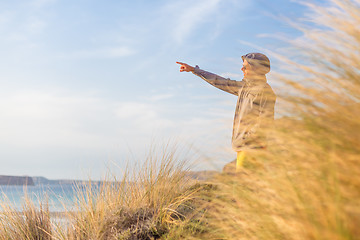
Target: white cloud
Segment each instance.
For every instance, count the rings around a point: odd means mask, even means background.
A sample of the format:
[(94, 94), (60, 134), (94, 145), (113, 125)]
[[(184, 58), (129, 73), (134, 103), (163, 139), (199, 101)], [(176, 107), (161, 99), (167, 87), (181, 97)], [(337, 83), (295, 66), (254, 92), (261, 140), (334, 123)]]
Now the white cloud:
[(218, 37), (224, 30), (224, 27), (234, 22), (234, 15), (238, 15), (254, 3), (251, 1), (227, 0), (199, 0), (197, 1), (187, 0), (181, 1), (173, 1), (164, 6), (159, 13), (159, 17), (160, 21), (157, 22), (156, 26), (161, 25), (163, 29), (167, 29), (173, 42), (171, 45), (176, 44), (180, 45), (195, 35), (197, 31), (201, 34), (200, 38), (203, 37), (205, 42), (207, 40), (212, 41)]
[(157, 115), (157, 114), (154, 108), (149, 104), (134, 102), (127, 102), (119, 104), (119, 105), (116, 110), (116, 116), (121, 119), (126, 119), (130, 118), (136, 120), (140, 118), (147, 120), (154, 119)]
[(113, 48), (105, 49), (101, 51), (106, 58), (106, 56), (111, 57), (118, 57), (129, 56), (135, 54), (135, 50), (128, 47), (117, 47)]
[(26, 23), (26, 31), (30, 34), (38, 34), (43, 32), (47, 26), (47, 23), (44, 21), (34, 16), (32, 17), (30, 17), (28, 21)]
[(1, 12), (0, 15), (0, 27), (7, 26), (8, 26), (9, 22), (14, 18), (14, 13), (12, 12), (6, 11), (8, 12)]
[(146, 100), (151, 101), (158, 101), (172, 98), (173, 97), (175, 96), (172, 94), (157, 94), (159, 95), (154, 95), (146, 98)]
[(88, 50), (84, 50), (78, 51), (65, 55), (66, 57), (77, 58), (118, 58), (130, 56), (136, 54), (135, 50), (129, 47), (125, 46), (121, 46), (119, 47), (113, 47), (96, 49)]
[(167, 115), (162, 106), (157, 103), (147, 102), (124, 102), (117, 104), (115, 111), (115, 113), (118, 119), (122, 120), (124, 125), (129, 133), (136, 134), (151, 134), (155, 130), (161, 132), (165, 131), (169, 128), (175, 127), (176, 119), (171, 119), (171, 116), (165, 116)]
[(156, 129), (166, 128), (173, 126), (174, 122), (164, 116), (162, 107), (157, 103), (145, 102), (121, 102), (92, 96), (85, 93), (67, 94), (62, 92), (28, 91), (20, 91), (1, 95), (0, 100), (0, 108), (2, 113), (0, 117), (2, 132), (0, 139), (0, 143), (15, 146), (20, 149), (23, 147), (32, 147), (36, 148), (48, 146), (77, 147), (84, 149), (90, 148), (107, 150), (108, 146), (121, 136), (129, 139), (150, 134)]
[(78, 146), (89, 143), (89, 138), (90, 133), (79, 127), (89, 114), (89, 105), (93, 106), (95, 112), (99, 115), (99, 100), (89, 97), (62, 96), (57, 94), (34, 91), (27, 91), (25, 92), (19, 92), (1, 97), (0, 109), (2, 109), (2, 114), (0, 119), (4, 128), (0, 141), (1, 142), (18, 146), (31, 146), (35, 147), (52, 145), (67, 146), (73, 145)]
[(44, 33), (47, 28), (49, 24), (46, 18), (40, 13), (36, 13), (30, 9), (23, 10), (23, 8), (16, 9), (9, 9), (5, 11), (0, 13), (0, 31), (1, 33), (0, 40), (4, 40), (11, 44), (18, 42), (30, 43), (34, 41), (33, 37)]
[(33, 0), (30, 4), (33, 6), (40, 8), (50, 4), (52, 4), (58, 1), (56, 0)]
[[(19, 164), (23, 162), (59, 166), (52, 171), (66, 171), (69, 165), (75, 164), (84, 164), (79, 162), (78, 157), (83, 156), (86, 160), (91, 157), (90, 165), (80, 165), (82, 169), (87, 168), (91, 165), (101, 165), (107, 156), (125, 156), (129, 153), (129, 149), (138, 153), (142, 153), (149, 150), (145, 147), (152, 143), (154, 137), (164, 139), (181, 138), (184, 146), (193, 144), (203, 152), (209, 154), (213, 151), (217, 151), (230, 141), (227, 136), (231, 131), (231, 125), (220, 120), (226, 115), (222, 113), (212, 116), (205, 114), (195, 114), (196, 116), (184, 116), (183, 110), (188, 115), (190, 110), (180, 106), (170, 111), (166, 103), (161, 101), (139, 101), (123, 102), (101, 98), (93, 95), (79, 92), (75, 94), (51, 90), (25, 90), (0, 94), (0, 107), (1, 111), (0, 120), (1, 126), (0, 145), (3, 149), (0, 153), (0, 161), (13, 161)], [(225, 119), (231, 121), (232, 116), (230, 113)], [(165, 95), (158, 95), (158, 99), (164, 97), (170, 97)], [(220, 109), (211, 109), (216, 114)], [(99, 169), (95, 169), (93, 174), (98, 174)], [(41, 174), (47, 176), (49, 172)], [(32, 174), (30, 171), (23, 174)], [(75, 177), (66, 174), (66, 177)], [(41, 167), (36, 171), (41, 172)], [(49, 163), (49, 159), (54, 162)]]
[(196, 2), (188, 0), (174, 3), (168, 5), (162, 10), (165, 12), (171, 14), (172, 17), (175, 17), (175, 25), (172, 27), (173, 31), (173, 38), (177, 43), (181, 43), (192, 34), (192, 32), (199, 28), (202, 23), (209, 19), (213, 18), (216, 11), (221, 0), (206, 0), (196, 1)]

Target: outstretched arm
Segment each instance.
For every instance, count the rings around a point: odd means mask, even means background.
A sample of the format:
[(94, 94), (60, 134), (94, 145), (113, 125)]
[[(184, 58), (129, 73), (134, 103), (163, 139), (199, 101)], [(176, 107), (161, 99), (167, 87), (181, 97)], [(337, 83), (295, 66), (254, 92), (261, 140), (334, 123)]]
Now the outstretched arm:
[(227, 79), (212, 73), (202, 70), (197, 66), (193, 67), (185, 63), (180, 62), (176, 62), (176, 63), (181, 65), (180, 68), (180, 72), (192, 72), (206, 81), (210, 84), (222, 90), (235, 95), (238, 95), (239, 87), (240, 89), (243, 85), (243, 81), (238, 81), (230, 80), (228, 77)]

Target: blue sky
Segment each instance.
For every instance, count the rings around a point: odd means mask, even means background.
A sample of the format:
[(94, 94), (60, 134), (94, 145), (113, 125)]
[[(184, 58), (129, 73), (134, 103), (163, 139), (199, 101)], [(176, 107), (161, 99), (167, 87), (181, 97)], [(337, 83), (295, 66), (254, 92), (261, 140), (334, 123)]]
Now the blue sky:
[[(19, 175), (44, 176), (49, 178), (98, 179), (107, 172), (106, 165), (110, 162), (115, 163), (120, 169), (125, 167), (127, 160), (140, 163), (154, 141), (159, 142), (172, 139), (187, 147), (192, 146), (199, 156), (212, 162), (198, 164), (197, 169), (221, 169), (222, 164), (231, 161), (235, 156), (230, 143), (233, 113), (237, 98), (212, 87), (199, 78), (189, 73), (180, 73), (176, 61), (183, 61), (226, 77), (241, 80), (241, 54), (266, 50), (276, 52), (284, 47), (284, 43), (275, 37), (284, 35), (294, 38), (301, 36), (283, 18), (294, 20), (304, 16), (305, 8), (297, 3), (286, 0), (256, 0), (252, 1), (232, 0), (191, 0), (174, 1), (156, 0), (152, 1), (138, 0), (129, 1), (57, 0), (24, 0), (14, 1), (0, 0), (0, 130), (0, 158), (2, 175)], [(269, 73), (268, 80), (275, 91), (280, 89), (275, 79)], [(272, 69), (282, 69), (273, 60)]]

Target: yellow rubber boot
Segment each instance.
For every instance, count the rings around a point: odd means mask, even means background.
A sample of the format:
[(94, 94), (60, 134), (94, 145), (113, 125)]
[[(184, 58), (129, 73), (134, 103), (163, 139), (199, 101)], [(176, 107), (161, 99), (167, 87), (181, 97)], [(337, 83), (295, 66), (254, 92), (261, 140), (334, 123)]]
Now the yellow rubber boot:
[(241, 152), (237, 152), (236, 170), (236, 172), (238, 172), (242, 169), (244, 160), (245, 158), (245, 152), (243, 151), (239, 151)]

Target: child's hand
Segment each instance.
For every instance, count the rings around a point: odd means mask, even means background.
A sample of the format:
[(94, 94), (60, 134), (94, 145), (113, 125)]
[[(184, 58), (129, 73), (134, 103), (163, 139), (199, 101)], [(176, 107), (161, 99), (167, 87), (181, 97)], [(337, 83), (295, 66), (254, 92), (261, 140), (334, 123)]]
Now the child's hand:
[(180, 72), (185, 72), (183, 71), (187, 72), (194, 71), (194, 67), (191, 66), (185, 63), (180, 62), (176, 62), (176, 63), (181, 65), (180, 68)]

